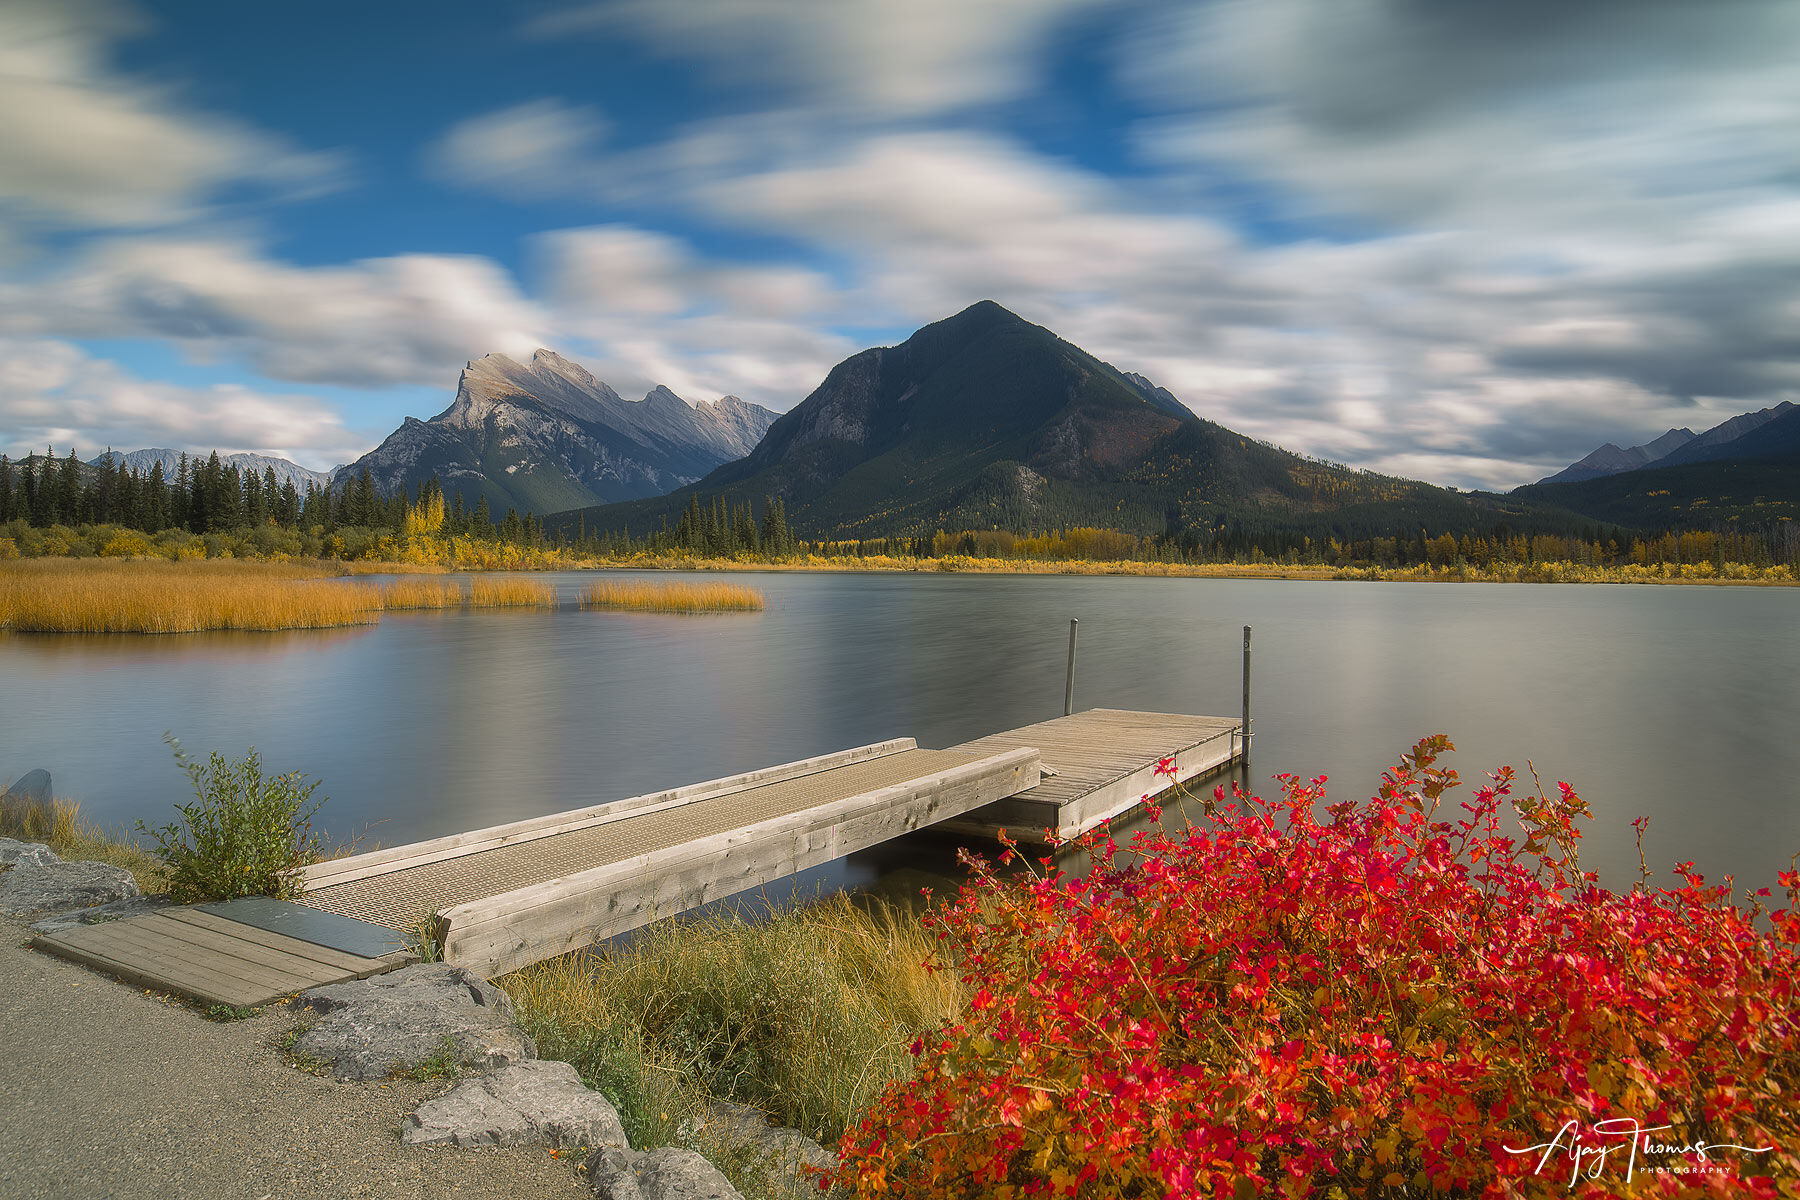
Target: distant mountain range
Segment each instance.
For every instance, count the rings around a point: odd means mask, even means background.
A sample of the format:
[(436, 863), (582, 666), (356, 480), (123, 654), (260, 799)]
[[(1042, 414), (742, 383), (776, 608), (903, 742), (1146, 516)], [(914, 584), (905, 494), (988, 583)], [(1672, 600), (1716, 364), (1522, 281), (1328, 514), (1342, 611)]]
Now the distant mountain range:
[[(221, 464), (227, 467), (236, 466), (241, 473), (253, 471), (261, 478), (266, 469), (273, 469), (278, 485), (293, 482), (298, 493), (304, 495), (309, 484), (323, 488), (330, 483), (333, 473), (311, 470), (280, 457), (249, 453), (233, 453), (220, 456)], [(147, 476), (155, 463), (161, 462), (165, 479), (172, 481), (176, 478), (180, 452), (163, 448), (154, 448), (113, 455), (124, 469), (134, 469)], [(197, 456), (189, 454), (190, 462), (204, 462), (210, 455), (204, 454)]]
[(428, 422), (410, 418), (373, 451), (333, 473), (339, 488), (368, 469), (379, 493), (412, 490), (434, 474), (449, 497), (460, 493), (469, 508), (485, 497), (496, 517), (510, 508), (539, 513), (659, 495), (698, 479), (722, 464), (751, 453), (777, 415), (733, 396), (693, 406), (660, 385), (639, 401), (628, 401), (579, 365), (542, 348), (525, 364), (495, 353), (466, 364), (452, 405)]
[(1541, 484), (1572, 483), (1635, 470), (1730, 458), (1755, 457), (1756, 441), (1740, 441), (1793, 410), (1795, 405), (1785, 401), (1776, 406), (1734, 417), (1697, 435), (1687, 428), (1671, 429), (1649, 443), (1624, 450), (1609, 442), (1562, 471), (1537, 482)]
[[(1786, 401), (1770, 408), (1737, 416), (1696, 436), (1685, 430), (1672, 430), (1648, 445), (1621, 452), (1611, 443), (1563, 472), (1510, 493), (1510, 497), (1527, 503), (1556, 506), (1598, 520), (1647, 529), (1699, 527), (1729, 523), (1759, 525), (1800, 518), (1800, 407)], [(1653, 458), (1643, 454), (1661, 446), (1672, 447)], [(1618, 461), (1628, 465), (1606, 469)]]
[(1326, 537), (1473, 529), (1487, 514), (1466, 496), (1419, 482), (1381, 476), (1300, 457), (1203, 420), (1150, 380), (1125, 373), (994, 303), (986, 300), (918, 331), (898, 346), (867, 349), (834, 367), (814, 392), (774, 423), (752, 453), (665, 497), (558, 513), (546, 522), (552, 529), (644, 532), (675, 522), (692, 494), (760, 505), (765, 495), (782, 497), (790, 526), (808, 536), (872, 537), (998, 527), (1017, 531), (1086, 525), (1143, 533), (1293, 530)]

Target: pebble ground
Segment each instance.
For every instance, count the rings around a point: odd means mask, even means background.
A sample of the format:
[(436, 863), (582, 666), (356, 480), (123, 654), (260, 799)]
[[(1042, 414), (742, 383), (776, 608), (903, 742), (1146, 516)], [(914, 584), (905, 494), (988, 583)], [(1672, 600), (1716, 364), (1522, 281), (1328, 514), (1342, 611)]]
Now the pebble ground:
[(423, 1099), (449, 1089), (449, 1082), (339, 1083), (292, 1067), (276, 1041), (297, 1023), (285, 1006), (275, 1005), (244, 1021), (210, 1022), (196, 1009), (24, 947), (31, 933), (25, 923), (0, 917), (0, 1200), (173, 1200), (342, 1200), (346, 1198), (526, 1200), (588, 1196), (572, 1163), (552, 1158), (544, 1147), (470, 1150), (402, 1146), (398, 1138), (404, 1116)]

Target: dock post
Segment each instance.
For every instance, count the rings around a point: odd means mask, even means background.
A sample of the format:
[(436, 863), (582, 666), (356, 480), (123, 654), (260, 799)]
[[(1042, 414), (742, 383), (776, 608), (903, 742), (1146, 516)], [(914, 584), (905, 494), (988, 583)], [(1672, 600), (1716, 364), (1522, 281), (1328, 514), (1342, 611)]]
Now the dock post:
[(1064, 716), (1072, 715), (1073, 685), (1075, 665), (1078, 618), (1070, 618), (1068, 659), (1066, 679)]
[(1244, 626), (1242, 682), (1242, 743), (1244, 760), (1248, 762), (1251, 740), (1251, 674), (1252, 626)]

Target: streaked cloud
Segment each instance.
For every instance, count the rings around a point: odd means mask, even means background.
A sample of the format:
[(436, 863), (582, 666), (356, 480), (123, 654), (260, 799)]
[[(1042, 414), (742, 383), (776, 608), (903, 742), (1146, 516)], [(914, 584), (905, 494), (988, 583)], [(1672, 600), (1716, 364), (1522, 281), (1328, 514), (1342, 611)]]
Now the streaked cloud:
[(410, 383), (446, 385), (466, 359), (491, 350), (516, 354), (546, 343), (552, 323), (541, 308), (524, 297), (509, 274), (489, 260), (475, 256), (405, 255), (326, 267), (299, 267), (272, 260), (249, 242), (136, 237), (95, 244), (66, 268), (23, 283), (0, 284), (0, 332), (97, 338), (142, 337), (165, 339), (200, 358), (241, 357), (268, 378), (363, 387)]
[(138, 20), (127, 9), (97, 0), (18, 0), (0, 7), (0, 111), (10, 115), (0, 125), (0, 216), (49, 227), (160, 225), (194, 216), (221, 185), (247, 183), (285, 193), (312, 192), (337, 185), (344, 165), (341, 155), (304, 151), (240, 121), (186, 108), (171, 89), (120, 74), (106, 62), (109, 43), (137, 28)]
[(1103, 0), (744, 0), (604, 0), (539, 16), (528, 28), (539, 37), (557, 37), (580, 33), (624, 35), (639, 40), (659, 55), (701, 61), (713, 76), (772, 89), (785, 101), (818, 102), (893, 116), (917, 116), (1021, 96), (1037, 82), (1043, 44), (1070, 16), (1106, 6)]
[(238, 386), (185, 387), (139, 378), (68, 343), (52, 339), (0, 338), (0, 447), (15, 458), (54, 446), (59, 456), (72, 448), (85, 460), (110, 446), (121, 451), (156, 446), (216, 448), (223, 452), (246, 451), (279, 455), (321, 470), (351, 459), (368, 447), (368, 432), (346, 430), (342, 417), (325, 404), (303, 394), (264, 393)]

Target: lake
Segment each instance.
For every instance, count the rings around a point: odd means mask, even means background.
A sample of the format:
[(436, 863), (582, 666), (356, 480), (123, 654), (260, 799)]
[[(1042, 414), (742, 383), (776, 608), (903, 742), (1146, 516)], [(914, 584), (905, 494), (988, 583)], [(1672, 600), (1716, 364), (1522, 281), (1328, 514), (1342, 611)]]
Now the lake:
[[(1593, 808), (1582, 861), (1617, 888), (1638, 878), (1631, 818), (1650, 816), (1647, 856), (1656, 871), (1690, 858), (1712, 879), (1732, 872), (1744, 886), (1770, 885), (1800, 845), (1800, 589), (1401, 584), (1105, 577), (764, 573), (731, 576), (766, 592), (765, 613), (695, 617), (575, 611), (572, 599), (591, 575), (552, 575), (570, 606), (552, 613), (489, 610), (389, 615), (377, 626), (345, 631), (149, 637), (0, 635), (0, 784), (42, 765), (89, 819), (115, 828), (173, 818), (172, 804), (191, 795), (160, 738), (171, 730), (191, 753), (261, 751), (266, 768), (322, 778), (327, 831), (393, 844), (629, 796), (901, 735), (935, 748), (1061, 714), (1068, 618), (1081, 618), (1075, 704), (1232, 716), (1240, 709), (1241, 626), (1255, 626), (1253, 784), (1270, 790), (1275, 772), (1330, 776), (1334, 798), (1370, 796), (1383, 770), (1422, 735), (1446, 732), (1460, 749), (1449, 761), (1470, 781), (1502, 763), (1572, 783)], [(946, 870), (952, 849), (921, 836), (808, 875), (806, 883), (864, 882), (902, 866)]]

